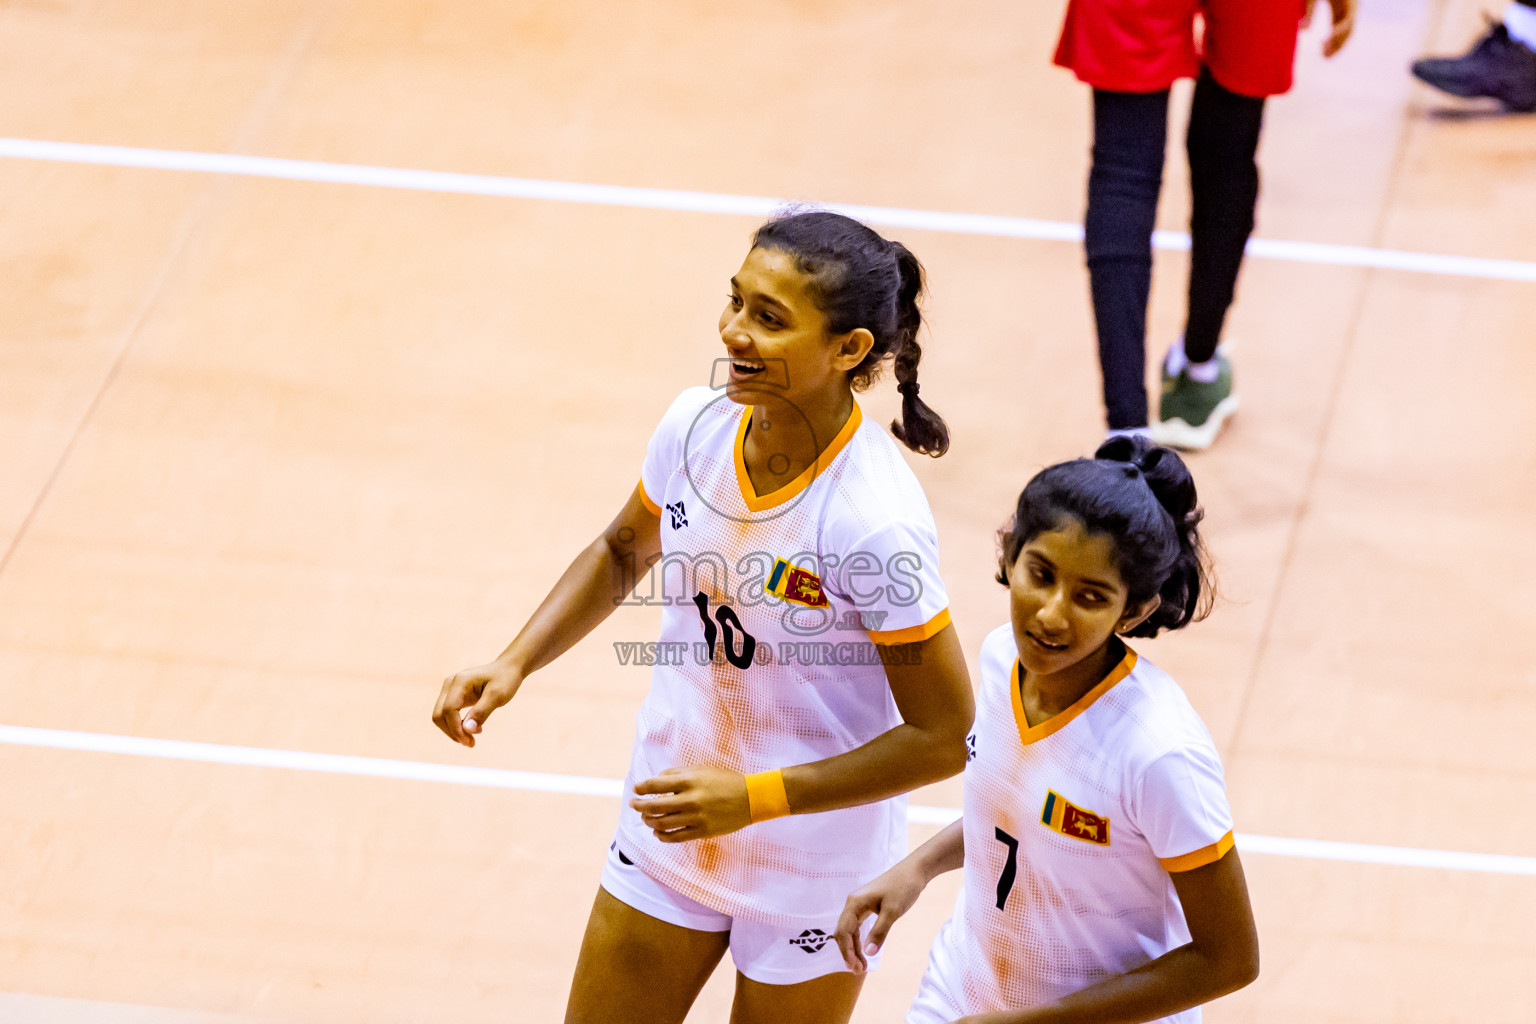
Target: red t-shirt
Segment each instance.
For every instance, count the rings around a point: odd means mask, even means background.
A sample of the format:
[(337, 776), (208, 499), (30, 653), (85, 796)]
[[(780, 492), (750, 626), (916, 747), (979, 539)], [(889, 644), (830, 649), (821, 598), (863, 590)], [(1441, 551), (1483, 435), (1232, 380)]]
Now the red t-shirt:
[(1054, 62), (1073, 71), (1079, 79), (1098, 89), (1122, 92), (1154, 92), (1168, 88), (1179, 78), (1197, 76), (1203, 61), (1221, 85), (1242, 95), (1258, 97), (1280, 94), (1290, 89), (1297, 35), (1306, 0), (1070, 0)]

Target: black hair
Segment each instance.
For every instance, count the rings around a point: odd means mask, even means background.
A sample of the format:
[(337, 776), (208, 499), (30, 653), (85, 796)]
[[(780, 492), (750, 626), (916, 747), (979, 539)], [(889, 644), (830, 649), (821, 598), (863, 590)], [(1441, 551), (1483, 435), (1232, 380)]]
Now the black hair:
[(1108, 535), (1115, 543), (1119, 573), (1128, 590), (1127, 608), (1160, 595), (1161, 605), (1144, 621), (1125, 633), (1132, 637), (1154, 637), (1163, 629), (1176, 630), (1209, 613), (1213, 592), (1211, 574), (1198, 527), (1202, 519), (1193, 478), (1179, 454), (1139, 436), (1122, 436), (1105, 441), (1091, 459), (1077, 459), (1050, 466), (1035, 475), (1020, 494), (1012, 522), (1000, 532), (999, 582), (1008, 584), (1008, 573), (1024, 545), (1039, 534), (1058, 528), (1068, 516), (1080, 521), (1087, 532)]
[(901, 420), (891, 424), (892, 433), (912, 450), (937, 457), (949, 449), (949, 431), (943, 419), (918, 397), (918, 366), (922, 353), (916, 338), (923, 321), (917, 301), (924, 290), (924, 270), (916, 256), (901, 243), (888, 240), (857, 220), (831, 211), (790, 209), (759, 226), (753, 237), (753, 247), (780, 251), (794, 257), (797, 269), (811, 278), (811, 297), (826, 317), (829, 333), (837, 335), (863, 327), (874, 336), (874, 344), (864, 360), (849, 373), (853, 389), (863, 391), (877, 379), (884, 360), (890, 356), (902, 401)]

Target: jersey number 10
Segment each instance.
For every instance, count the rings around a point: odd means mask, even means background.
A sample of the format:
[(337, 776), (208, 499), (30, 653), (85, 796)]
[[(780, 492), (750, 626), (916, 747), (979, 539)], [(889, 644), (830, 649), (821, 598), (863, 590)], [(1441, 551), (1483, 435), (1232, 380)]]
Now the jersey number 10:
[[(724, 656), (729, 663), (739, 669), (745, 670), (751, 666), (758, 641), (743, 626), (736, 612), (726, 604), (717, 606), (711, 620), (708, 596), (701, 590), (694, 598), (702, 623), (710, 661), (714, 660), (719, 633), (724, 632)], [(739, 650), (736, 640), (738, 633), (741, 639)]]

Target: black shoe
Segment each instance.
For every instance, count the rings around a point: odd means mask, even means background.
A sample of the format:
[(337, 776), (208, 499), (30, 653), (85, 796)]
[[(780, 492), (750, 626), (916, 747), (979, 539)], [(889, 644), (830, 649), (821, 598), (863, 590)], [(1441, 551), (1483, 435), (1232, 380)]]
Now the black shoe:
[(1500, 22), (1492, 26), (1487, 34), (1462, 57), (1422, 59), (1412, 64), (1412, 73), (1423, 82), (1452, 95), (1470, 98), (1487, 97), (1498, 99), (1508, 110), (1524, 112), (1536, 111), (1536, 51), (1511, 38), (1504, 24)]

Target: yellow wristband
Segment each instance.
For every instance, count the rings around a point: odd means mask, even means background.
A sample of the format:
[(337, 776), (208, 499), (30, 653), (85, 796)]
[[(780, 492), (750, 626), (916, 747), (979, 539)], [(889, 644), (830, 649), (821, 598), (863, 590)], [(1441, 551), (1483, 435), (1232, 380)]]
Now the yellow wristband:
[(745, 776), (749, 803), (750, 819), (755, 823), (791, 814), (781, 769), (776, 769)]

